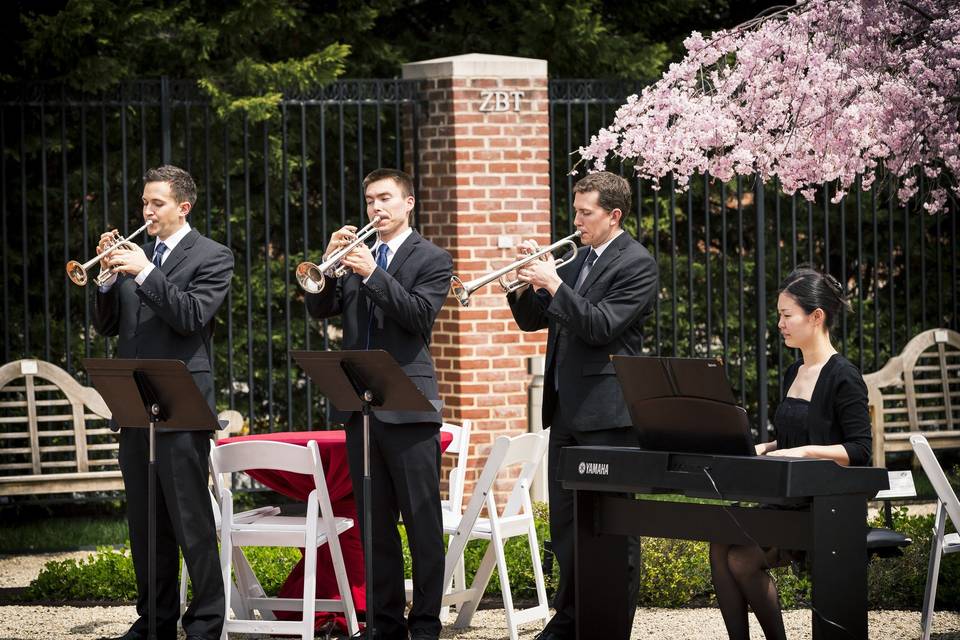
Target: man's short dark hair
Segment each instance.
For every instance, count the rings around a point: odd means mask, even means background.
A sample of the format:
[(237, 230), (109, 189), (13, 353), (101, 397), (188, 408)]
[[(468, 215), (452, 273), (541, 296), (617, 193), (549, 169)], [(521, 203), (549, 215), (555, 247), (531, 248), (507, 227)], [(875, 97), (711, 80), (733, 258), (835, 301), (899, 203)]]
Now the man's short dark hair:
[(631, 209), (632, 194), (629, 182), (625, 178), (610, 172), (602, 171), (588, 174), (577, 182), (573, 188), (574, 193), (583, 193), (595, 191), (598, 193), (598, 205), (607, 211), (621, 209), (620, 226), (622, 227), (627, 214)]
[(364, 178), (363, 185), (365, 191), (370, 184), (385, 179), (392, 179), (400, 187), (401, 193), (404, 198), (414, 195), (414, 188), (413, 181), (410, 175), (400, 170), (389, 168), (380, 168), (371, 172)]
[(195, 181), (187, 171), (172, 165), (164, 165), (149, 169), (144, 175), (143, 179), (144, 183), (151, 182), (165, 182), (170, 184), (171, 194), (178, 203), (189, 202), (191, 206), (195, 205), (197, 198), (197, 189)]

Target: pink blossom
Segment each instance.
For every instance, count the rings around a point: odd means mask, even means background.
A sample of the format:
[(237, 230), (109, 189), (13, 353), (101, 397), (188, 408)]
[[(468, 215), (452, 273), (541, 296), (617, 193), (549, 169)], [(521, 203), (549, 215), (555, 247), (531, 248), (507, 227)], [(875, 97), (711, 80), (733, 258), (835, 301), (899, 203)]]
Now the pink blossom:
[(655, 181), (672, 174), (679, 188), (685, 188), (693, 174), (707, 172), (721, 180), (756, 173), (765, 181), (778, 178), (785, 192), (812, 200), (821, 184), (836, 181), (835, 203), (860, 181), (861, 189), (869, 190), (878, 178), (897, 181), (897, 195), (903, 204), (918, 192), (916, 177), (922, 171), (932, 184), (923, 207), (929, 211), (943, 211), (949, 190), (960, 195), (960, 125), (956, 103), (960, 87), (960, 3), (950, 0), (809, 0), (782, 12), (708, 37), (694, 31), (684, 42), (688, 52), (683, 60), (670, 66), (661, 79), (627, 100), (608, 127), (601, 129), (579, 153), (589, 167), (602, 169), (609, 157), (631, 160), (640, 176)]

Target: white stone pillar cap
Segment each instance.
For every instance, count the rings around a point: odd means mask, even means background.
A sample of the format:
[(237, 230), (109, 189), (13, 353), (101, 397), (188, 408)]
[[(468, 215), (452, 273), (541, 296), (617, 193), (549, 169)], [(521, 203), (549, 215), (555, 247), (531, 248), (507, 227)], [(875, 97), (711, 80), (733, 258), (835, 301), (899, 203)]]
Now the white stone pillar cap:
[(512, 78), (547, 77), (547, 60), (487, 54), (471, 53), (403, 64), (402, 69), (402, 79), (420, 79), (472, 77), (497, 78)]

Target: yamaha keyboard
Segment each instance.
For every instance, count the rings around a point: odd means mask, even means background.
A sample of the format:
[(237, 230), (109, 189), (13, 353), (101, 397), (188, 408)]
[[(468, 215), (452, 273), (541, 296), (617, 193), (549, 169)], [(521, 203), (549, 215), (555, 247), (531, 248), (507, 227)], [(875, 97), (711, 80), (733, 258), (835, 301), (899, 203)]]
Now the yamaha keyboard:
[(638, 493), (677, 493), (692, 497), (714, 498), (784, 504), (801, 502), (814, 496), (847, 495), (873, 496), (880, 490), (888, 488), (888, 475), (885, 469), (869, 467), (844, 467), (828, 460), (758, 456), (752, 457), (698, 454), (644, 450), (637, 448), (595, 447), (571, 447), (563, 450), (560, 477), (566, 488), (600, 491)]
[[(646, 536), (807, 550), (812, 583), (812, 630), (814, 640), (867, 638), (867, 600), (866, 501), (889, 484), (885, 469), (843, 467), (827, 460), (712, 455), (607, 447), (571, 447), (563, 448), (557, 473), (565, 488), (574, 490), (576, 624), (578, 639), (607, 638), (626, 640), (630, 637), (630, 608), (637, 604), (628, 602), (628, 572), (625, 564), (627, 536)], [(790, 509), (774, 509), (752, 506), (637, 499), (634, 494), (669, 493), (745, 502), (787, 504)]]

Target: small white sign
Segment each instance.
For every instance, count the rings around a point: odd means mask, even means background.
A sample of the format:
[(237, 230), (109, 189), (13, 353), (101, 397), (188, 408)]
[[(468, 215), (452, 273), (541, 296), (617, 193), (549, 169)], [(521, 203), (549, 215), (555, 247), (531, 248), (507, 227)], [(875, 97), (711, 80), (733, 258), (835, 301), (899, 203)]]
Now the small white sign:
[(21, 374), (25, 375), (38, 374), (38, 364), (36, 360), (21, 360)]
[(515, 241), (513, 236), (507, 235), (498, 235), (497, 247), (500, 249), (509, 249), (515, 247)]
[(935, 343), (945, 343), (948, 339), (947, 335), (947, 331), (943, 330), (935, 330), (934, 335)]
[(916, 491), (915, 486), (911, 470), (904, 471), (888, 471), (888, 476), (890, 488), (877, 493), (876, 498), (880, 500), (894, 498), (916, 497)]

